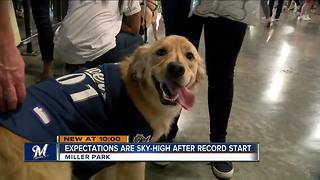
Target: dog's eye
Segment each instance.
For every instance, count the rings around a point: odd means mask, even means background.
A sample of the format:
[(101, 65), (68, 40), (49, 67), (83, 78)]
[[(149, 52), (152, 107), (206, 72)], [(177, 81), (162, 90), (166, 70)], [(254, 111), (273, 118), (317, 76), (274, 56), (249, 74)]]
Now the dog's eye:
[(192, 60), (194, 57), (193, 53), (189, 52), (186, 54), (187, 59)]
[(158, 49), (156, 52), (157, 55), (159, 56), (163, 56), (167, 54), (167, 53), (166, 49), (160, 48), (162, 49)]

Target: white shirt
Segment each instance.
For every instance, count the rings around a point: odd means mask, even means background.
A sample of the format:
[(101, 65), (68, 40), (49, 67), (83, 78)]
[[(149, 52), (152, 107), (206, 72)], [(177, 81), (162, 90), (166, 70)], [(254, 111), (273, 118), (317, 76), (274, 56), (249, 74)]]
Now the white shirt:
[(260, 1), (256, 0), (192, 0), (190, 15), (194, 14), (199, 16), (208, 17), (219, 17), (219, 16), (227, 18), (248, 24), (255, 24), (258, 22), (260, 5)]
[(123, 14), (129, 16), (140, 12), (141, 8), (138, 0), (133, 0), (131, 4), (128, 5), (128, 0), (124, 0), (122, 9), (120, 14), (117, 0), (92, 0), (88, 1), (84, 0), (70, 0), (69, 3), (68, 13), (55, 33), (54, 44), (54, 48), (55, 58), (70, 64), (82, 64), (86, 62), (94, 60), (116, 46), (115, 36), (120, 32)]

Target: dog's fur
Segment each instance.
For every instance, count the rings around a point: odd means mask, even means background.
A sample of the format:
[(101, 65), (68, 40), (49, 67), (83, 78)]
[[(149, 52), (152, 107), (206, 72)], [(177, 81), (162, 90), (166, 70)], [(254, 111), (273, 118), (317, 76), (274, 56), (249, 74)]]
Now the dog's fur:
[[(120, 67), (123, 81), (128, 95), (137, 108), (142, 114), (153, 130), (154, 133), (151, 141), (157, 141), (163, 135), (168, 133), (173, 119), (181, 110), (180, 105), (164, 105), (160, 102), (159, 95), (155, 86), (152, 76), (160, 82), (164, 82), (168, 79), (166, 75), (167, 65), (171, 62), (177, 62), (185, 67), (185, 72), (178, 82), (180, 85), (191, 89), (203, 79), (205, 75), (203, 62), (196, 49), (187, 39), (177, 36), (169, 36), (153, 43), (149, 45), (138, 48), (135, 53), (124, 61), (120, 63)], [(33, 163), (29, 162), (23, 162), (23, 146), (28, 140), (16, 135), (5, 128), (0, 127), (0, 180), (25, 180), (29, 179), (36, 180), (67, 180), (71, 179), (71, 167), (70, 163), (62, 162), (58, 162), (54, 163), (46, 162)], [(106, 168), (108, 172), (99, 174), (96, 179), (126, 179), (134, 180), (135, 179), (144, 179), (144, 165), (140, 163), (117, 163), (117, 166)], [(193, 53), (192, 59), (187, 59), (187, 53)], [(165, 50), (166, 53), (158, 53), (159, 49)], [(115, 174), (112, 178), (111, 174)]]
[(146, 27), (147, 29), (151, 26), (153, 31), (153, 35), (155, 40), (158, 40), (157, 29), (157, 20), (159, 13), (158, 7), (153, 3), (157, 3), (155, 2), (151, 2), (147, 1), (146, 10), (143, 8), (145, 7), (144, 4), (141, 4), (141, 16), (142, 20), (141, 24), (142, 28)]

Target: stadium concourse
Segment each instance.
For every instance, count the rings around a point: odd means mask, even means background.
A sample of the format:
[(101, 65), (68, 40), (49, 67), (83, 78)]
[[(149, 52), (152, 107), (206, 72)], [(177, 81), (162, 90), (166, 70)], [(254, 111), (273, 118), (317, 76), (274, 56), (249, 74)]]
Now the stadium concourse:
[[(260, 142), (260, 162), (252, 162), (234, 163), (235, 167), (234, 179), (253, 180), (263, 179), (282, 180), (318, 180), (320, 176), (320, 63), (320, 19), (319, 15), (313, 15), (312, 21), (297, 21), (297, 16), (292, 13), (284, 12), (280, 20), (274, 23), (270, 28), (266, 28), (262, 22), (256, 26), (249, 26), (238, 60), (235, 75), (235, 95), (228, 130), (228, 142)], [(207, 96), (206, 83), (200, 89), (198, 87), (196, 105), (191, 112), (183, 112), (179, 124), (179, 131), (175, 142), (209, 142), (209, 122), (207, 106)], [(159, 167), (151, 163), (147, 163), (146, 179), (153, 180), (204, 180), (215, 179), (207, 162), (174, 162), (165, 167)], [(37, 82), (41, 74), (41, 56), (23, 56), (26, 63), (26, 83), (30, 85)], [(54, 67), (55, 77), (66, 73), (64, 64), (54, 61)], [(161, 23), (158, 31), (161, 37), (164, 33), (163, 24)], [(204, 58), (204, 44), (202, 40), (200, 49), (200, 53)], [(33, 41), (34, 49), (37, 49), (37, 43), (35, 38)], [(149, 42), (154, 36), (149, 33)], [(21, 52), (26, 48), (21, 46)]]

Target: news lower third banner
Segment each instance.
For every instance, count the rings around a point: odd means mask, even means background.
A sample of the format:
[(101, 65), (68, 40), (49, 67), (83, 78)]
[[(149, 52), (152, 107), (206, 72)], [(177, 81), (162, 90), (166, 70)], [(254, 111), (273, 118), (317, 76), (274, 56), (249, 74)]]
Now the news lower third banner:
[(59, 136), (57, 139), (57, 143), (29, 143), (25, 144), (25, 161), (259, 161), (259, 143), (128, 143), (128, 136)]

